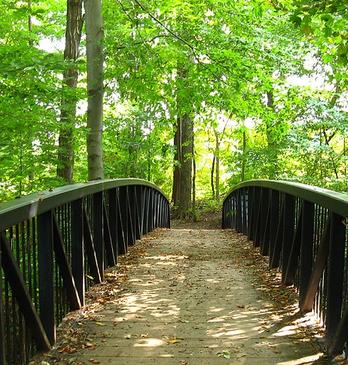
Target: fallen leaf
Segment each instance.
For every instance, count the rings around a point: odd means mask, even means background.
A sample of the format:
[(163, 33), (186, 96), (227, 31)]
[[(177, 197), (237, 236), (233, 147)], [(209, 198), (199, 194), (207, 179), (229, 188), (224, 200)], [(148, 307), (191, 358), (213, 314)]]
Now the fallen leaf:
[(217, 352), (218, 357), (222, 357), (228, 359), (232, 358), (231, 357), (231, 353), (227, 350), (224, 350), (220, 352)]
[(90, 362), (94, 364), (100, 364), (100, 361), (96, 360), (97, 359), (90, 358), (89, 361)]

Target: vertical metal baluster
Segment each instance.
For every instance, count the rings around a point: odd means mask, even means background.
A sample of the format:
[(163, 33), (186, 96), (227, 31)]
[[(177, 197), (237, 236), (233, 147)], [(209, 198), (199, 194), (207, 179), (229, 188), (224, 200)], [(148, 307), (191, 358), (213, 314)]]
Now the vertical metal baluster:
[(51, 344), (54, 344), (56, 336), (55, 316), (54, 309), (55, 308), (54, 301), (53, 272), (53, 230), (52, 213), (50, 211), (38, 216), (38, 231), (39, 253), (39, 287), (40, 317), (47, 336)]
[(82, 198), (73, 202), (71, 208), (72, 244), (72, 271), (74, 278), (76, 287), (79, 294), (81, 305), (84, 305), (85, 301), (85, 251), (84, 247), (83, 224), (83, 205)]
[(4, 324), (4, 320), (5, 320), (4, 316), (3, 297), (4, 297), (3, 290), (3, 276), (1, 263), (2, 261), (2, 254), (1, 243), (0, 245), (0, 364), (2, 365), (6, 365), (6, 355), (5, 357), (6, 351), (5, 343)]
[(344, 260), (345, 242), (346, 228), (344, 223), (345, 218), (331, 212), (330, 238), (329, 247), (328, 268), (327, 266), (328, 274), (327, 299), (326, 318), (326, 339), (330, 344), (337, 330), (341, 317), (344, 269)]
[(105, 258), (104, 236), (103, 227), (103, 192), (98, 192), (93, 195), (93, 236), (96, 253), (101, 279), (102, 281), (104, 280)]

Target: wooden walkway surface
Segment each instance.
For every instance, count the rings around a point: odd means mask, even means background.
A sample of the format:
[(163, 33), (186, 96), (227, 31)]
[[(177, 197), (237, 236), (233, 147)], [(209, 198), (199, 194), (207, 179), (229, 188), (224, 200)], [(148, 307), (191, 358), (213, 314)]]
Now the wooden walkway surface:
[[(230, 231), (199, 229), (179, 229), (157, 230), (131, 248), (129, 254), (123, 258), (117, 268), (108, 271), (105, 283), (94, 288), (89, 295), (90, 301), (86, 308), (70, 315), (59, 331), (59, 340), (55, 349), (44, 357), (43, 364), (68, 364), (72, 365), (89, 364), (115, 365), (152, 364), (165, 365), (276, 364), (287, 365), (321, 363), (318, 347), (312, 337), (312, 331), (308, 326), (309, 317), (301, 318), (291, 313), (297, 308), (291, 301), (291, 290), (282, 288), (269, 288), (269, 283), (260, 281), (255, 272), (254, 249), (239, 235)], [(271, 300), (271, 296), (281, 299)]]

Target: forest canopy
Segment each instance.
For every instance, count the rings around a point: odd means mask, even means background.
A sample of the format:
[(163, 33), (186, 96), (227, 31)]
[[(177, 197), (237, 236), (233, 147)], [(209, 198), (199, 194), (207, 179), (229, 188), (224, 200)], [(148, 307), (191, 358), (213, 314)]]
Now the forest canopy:
[[(28, 193), (69, 183), (98, 178), (136, 177), (151, 180), (162, 188), (179, 208), (180, 215), (185, 216), (192, 210), (192, 200), (207, 198), (217, 200), (237, 182), (257, 178), (292, 180), (342, 191), (348, 191), (347, 167), (348, 93), (348, 5), (338, 0), (315, 1), (301, 0), (188, 0), (111, 0), (23, 1), (1, 0), (0, 53), (0, 201), (8, 200)], [(99, 164), (92, 175), (90, 170), (96, 155)]]

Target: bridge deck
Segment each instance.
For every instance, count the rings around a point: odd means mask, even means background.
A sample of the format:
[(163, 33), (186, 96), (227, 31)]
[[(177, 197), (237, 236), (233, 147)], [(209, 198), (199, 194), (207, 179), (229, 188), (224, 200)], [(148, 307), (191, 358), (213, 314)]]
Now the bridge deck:
[(301, 318), (292, 314), (296, 311), (291, 290), (278, 287), (270, 288), (270, 277), (262, 281), (255, 272), (260, 264), (254, 249), (239, 235), (230, 231), (178, 228), (170, 230), (157, 230), (131, 248), (130, 254), (123, 258), (117, 268), (107, 272), (105, 283), (94, 288), (89, 295), (90, 302), (85, 309), (74, 313), (62, 324), (57, 345), (44, 359), (50, 364), (106, 364), (110, 365), (157, 364), (161, 365), (250, 364), (298, 364), (311, 363), (320, 357), (318, 347), (311, 337), (312, 333), (308, 326), (309, 317)]

